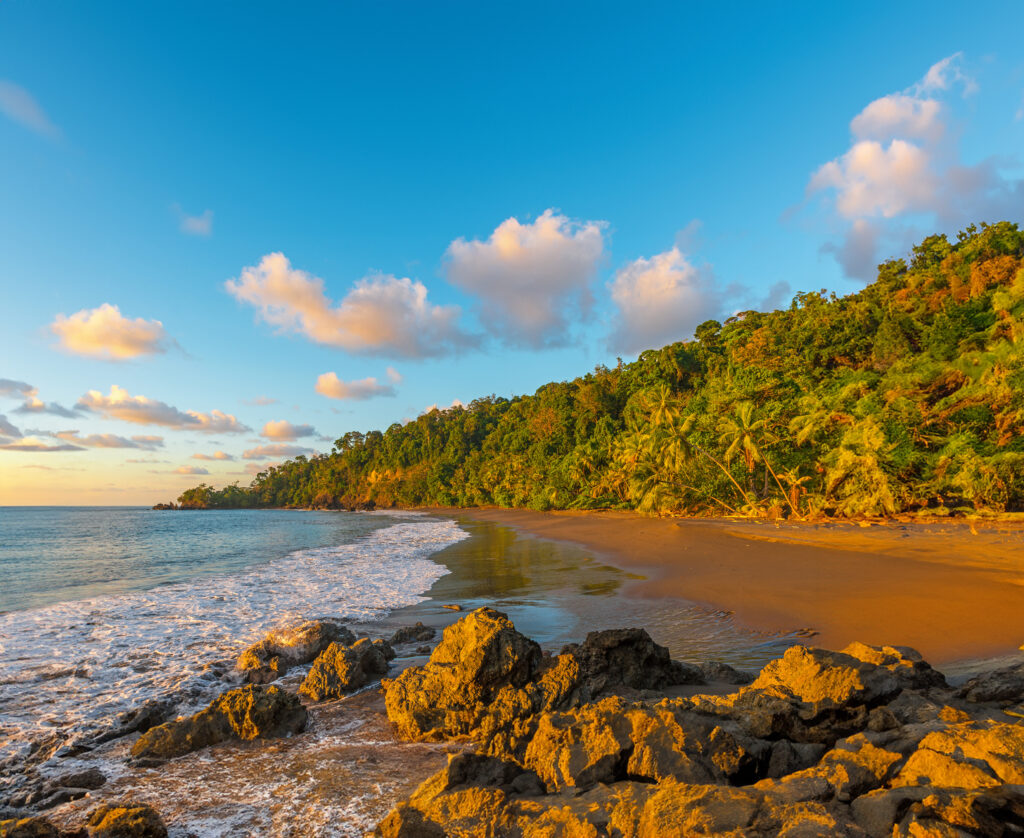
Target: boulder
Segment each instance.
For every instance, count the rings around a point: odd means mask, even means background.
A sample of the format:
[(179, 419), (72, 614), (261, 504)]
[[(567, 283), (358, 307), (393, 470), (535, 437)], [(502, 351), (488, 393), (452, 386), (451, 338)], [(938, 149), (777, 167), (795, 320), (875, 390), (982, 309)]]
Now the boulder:
[(433, 640), (436, 635), (436, 629), (430, 626), (426, 626), (421, 622), (417, 622), (414, 626), (402, 626), (394, 632), (389, 641), (392, 646), (402, 644), (415, 642), (420, 643)]
[(671, 685), (704, 683), (700, 668), (672, 661), (668, 649), (655, 643), (645, 629), (628, 628), (590, 632), (582, 644), (571, 644), (564, 647), (561, 653), (572, 655), (579, 664), (582, 685), (592, 697), (616, 688), (626, 687), (638, 690), (657, 690)]
[(544, 658), (538, 644), (518, 632), (504, 613), (481, 607), (447, 628), (426, 665), (407, 669), (391, 682), (385, 682), (387, 714), (401, 736), (412, 739), (440, 739), (472, 736), (491, 740), (518, 721), (540, 712), (574, 707), (610, 692), (659, 689), (674, 684), (702, 682), (699, 669), (672, 661), (667, 649), (654, 643), (642, 628), (592, 632), (583, 643), (567, 646), (560, 655)]
[(351, 631), (339, 623), (328, 620), (311, 620), (292, 626), (272, 631), (262, 640), (251, 646), (241, 654), (235, 667), (242, 672), (245, 680), (251, 683), (269, 683), (282, 675), (293, 666), (308, 663), (314, 659), (333, 642), (339, 642), (346, 645), (354, 642), (356, 638)]
[(402, 737), (413, 739), (441, 739), (469, 735), (478, 725), (495, 693), (504, 687), (522, 688), (536, 676), (542, 657), (539, 645), (518, 632), (506, 615), (489, 608), (480, 608), (447, 627), (425, 666), (408, 668), (392, 681), (385, 682), (387, 715)]
[(991, 787), (1003, 784), (1024, 784), (1024, 726), (992, 722), (979, 722), (952, 725), (924, 736), (893, 782), (893, 786), (924, 785), (973, 789)]
[(167, 838), (167, 830), (158, 814), (148, 805), (129, 802), (115, 804), (105, 804), (94, 810), (88, 818), (87, 827), (90, 838)]
[(278, 737), (296, 733), (304, 729), (307, 719), (307, 712), (297, 697), (275, 686), (248, 685), (223, 693), (205, 709), (187, 718), (166, 723), (150, 730), (141, 736), (132, 747), (131, 753), (134, 758), (161, 759), (177, 756), (226, 740), (247, 740)]
[(362, 687), (385, 674), (388, 668), (388, 661), (394, 658), (394, 652), (386, 641), (362, 638), (351, 645), (332, 643), (316, 659), (300, 688), (300, 692), (316, 701), (338, 698)]
[(61, 832), (46, 819), (39, 817), (27, 817), (19, 819), (0, 820), (0, 838), (61, 838)]
[(971, 678), (958, 689), (958, 696), (972, 702), (998, 702), (1019, 703), (1024, 702), (1024, 662)]

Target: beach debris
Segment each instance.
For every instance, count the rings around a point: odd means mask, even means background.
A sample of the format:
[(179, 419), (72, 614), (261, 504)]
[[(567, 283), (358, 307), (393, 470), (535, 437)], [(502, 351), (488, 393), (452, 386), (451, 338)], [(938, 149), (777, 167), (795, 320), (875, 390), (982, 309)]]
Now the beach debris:
[(341, 697), (368, 684), (387, 673), (389, 661), (395, 658), (395, 652), (385, 640), (362, 638), (349, 646), (336, 642), (331, 644), (317, 658), (299, 689), (300, 693), (318, 701)]
[(667, 696), (663, 690), (679, 676), (722, 683), (742, 675), (723, 665), (698, 667), (674, 662), (638, 628), (596, 633), (548, 658), (500, 612), (479, 608), (448, 628), (425, 666), (410, 668), (385, 685), (388, 716), (404, 738), (477, 742), (476, 751), (453, 754), (447, 767), (426, 781), (375, 828), (378, 836), (562, 835), (680, 836), (694, 834), (899, 836), (922, 835), (1018, 835), (1024, 826), (1024, 726), (998, 721), (999, 703), (1024, 701), (1024, 684), (1014, 680), (1016, 670), (998, 676), (999, 689), (985, 692), (993, 676), (979, 676), (957, 691), (912, 648), (855, 643), (838, 652), (796, 645), (730, 695)]
[(224, 692), (205, 709), (187, 718), (168, 722), (146, 732), (136, 741), (131, 750), (132, 758), (149, 760), (175, 757), (225, 740), (247, 740), (280, 737), (299, 732), (306, 726), (307, 712), (296, 695), (288, 693), (276, 686), (247, 685)]
[(101, 805), (90, 814), (87, 824), (89, 838), (167, 838), (168, 832), (161, 818), (153, 808), (143, 803), (126, 802)]
[(436, 635), (436, 629), (432, 627), (426, 626), (421, 622), (417, 622), (414, 626), (402, 626), (394, 632), (389, 641), (390, 645), (396, 645), (405, 643), (429, 641), (433, 639)]
[(293, 666), (308, 663), (314, 659), (333, 642), (352, 644), (356, 639), (350, 630), (341, 624), (330, 620), (312, 620), (272, 631), (262, 640), (243, 651), (235, 666), (249, 683), (269, 683), (284, 674)]

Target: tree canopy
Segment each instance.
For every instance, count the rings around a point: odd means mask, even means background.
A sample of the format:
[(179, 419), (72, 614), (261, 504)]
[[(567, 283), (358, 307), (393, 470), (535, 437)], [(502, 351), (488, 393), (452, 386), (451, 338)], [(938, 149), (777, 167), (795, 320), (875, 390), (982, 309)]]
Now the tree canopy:
[(258, 474), (248, 487), (193, 487), (178, 499), (183, 507), (503, 506), (542, 509), (624, 508), (658, 513), (817, 516), (887, 515), (899, 512), (1003, 511), (1024, 509), (1024, 235), (1015, 224), (1003, 222), (962, 230), (954, 243), (941, 235), (928, 237), (913, 249), (909, 263), (901, 258), (880, 265), (876, 281), (855, 294), (799, 293), (784, 311), (739, 313), (722, 323), (709, 321), (696, 328), (694, 339), (643, 352), (635, 362), (597, 369), (570, 382), (550, 382), (528, 396), (479, 398), (467, 405), (432, 411), (407, 424), (339, 437), (330, 454), (291, 460)]

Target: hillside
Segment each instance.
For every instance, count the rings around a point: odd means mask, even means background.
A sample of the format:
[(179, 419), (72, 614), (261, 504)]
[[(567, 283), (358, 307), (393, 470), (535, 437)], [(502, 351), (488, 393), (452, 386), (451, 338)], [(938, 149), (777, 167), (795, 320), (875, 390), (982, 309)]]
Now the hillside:
[(955, 242), (933, 235), (914, 248), (911, 257), (881, 264), (876, 281), (859, 292), (842, 298), (822, 293), (799, 293), (787, 309), (768, 313), (742, 312), (723, 323), (705, 321), (691, 340), (644, 352), (636, 362), (597, 369), (570, 382), (547, 383), (532, 395), (507, 399), (490, 396), (380, 431), (345, 433), (329, 455), (291, 460), (257, 475), (248, 488), (198, 486), (180, 495), (184, 507), (492, 505), (541, 509), (607, 507), (690, 514), (812, 515), (881, 515), (922, 510), (941, 515), (955, 510), (1024, 511), (1024, 235), (1015, 224), (1003, 222), (962, 231)]

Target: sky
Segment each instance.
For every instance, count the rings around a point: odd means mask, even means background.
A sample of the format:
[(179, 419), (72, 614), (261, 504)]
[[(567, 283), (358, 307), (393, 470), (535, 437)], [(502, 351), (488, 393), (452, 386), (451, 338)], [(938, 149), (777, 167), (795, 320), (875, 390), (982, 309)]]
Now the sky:
[(0, 505), (144, 505), (172, 499), (197, 482), (248, 484), (252, 474), (297, 453), (325, 452), (345, 431), (378, 429), (482, 396), (522, 394), (692, 335), (697, 324), (745, 310), (785, 307), (798, 291), (855, 292), (871, 280), (878, 262), (905, 255), (923, 235), (954, 232), (973, 222), (1024, 221), (1024, 4), (1012, 3), (752, 3), (419, 3), (41, 2), (2, 0), (0, 10)]

